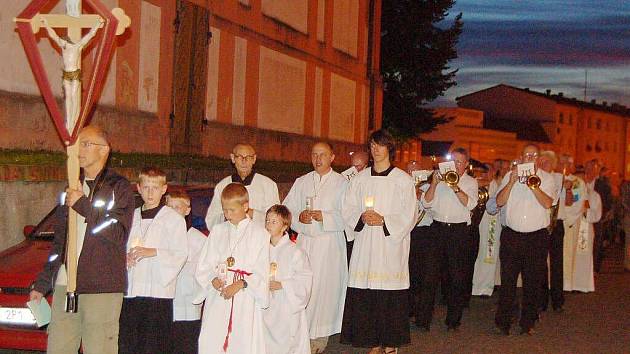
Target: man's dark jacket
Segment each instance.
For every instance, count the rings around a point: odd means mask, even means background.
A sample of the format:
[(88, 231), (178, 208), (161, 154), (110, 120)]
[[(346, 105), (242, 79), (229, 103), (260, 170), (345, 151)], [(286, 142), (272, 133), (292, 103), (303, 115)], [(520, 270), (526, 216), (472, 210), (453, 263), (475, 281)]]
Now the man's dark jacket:
[[(125, 292), (127, 287), (126, 254), (126, 245), (132, 221), (134, 208), (134, 195), (130, 184), (128, 180), (109, 169), (105, 168), (93, 181), (87, 181), (90, 191), (90, 195), (81, 197), (72, 207), (76, 212), (84, 217), (87, 225), (82, 248), (78, 261), (77, 276), (77, 287), (76, 292), (80, 294), (111, 293)], [(48, 260), (32, 287), (41, 293), (46, 294), (52, 290), (59, 268), (65, 261), (65, 254), (67, 238), (68, 206), (59, 206), (54, 214), (55, 234)]]

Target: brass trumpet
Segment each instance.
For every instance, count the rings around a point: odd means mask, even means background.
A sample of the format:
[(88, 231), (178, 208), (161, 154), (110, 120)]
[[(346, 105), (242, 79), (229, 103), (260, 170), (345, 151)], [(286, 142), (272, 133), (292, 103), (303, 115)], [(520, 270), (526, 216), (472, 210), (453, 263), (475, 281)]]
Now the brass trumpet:
[(539, 188), (541, 184), (541, 178), (534, 174), (527, 177), (526, 182), (527, 186), (531, 189), (535, 189)]
[(460, 178), (457, 172), (450, 170), (452, 171), (447, 171), (444, 175), (440, 174), (437, 176), (451, 187), (456, 186), (458, 183)]
[(478, 205), (480, 206), (484, 206), (487, 202), (489, 198), (489, 192), (487, 188), (485, 187), (479, 187), (478, 190)]

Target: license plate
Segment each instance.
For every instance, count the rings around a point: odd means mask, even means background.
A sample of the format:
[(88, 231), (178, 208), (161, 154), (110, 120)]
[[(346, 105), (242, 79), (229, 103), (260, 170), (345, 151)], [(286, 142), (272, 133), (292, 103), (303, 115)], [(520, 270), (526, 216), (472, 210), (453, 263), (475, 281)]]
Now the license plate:
[(21, 326), (28, 325), (36, 325), (36, 321), (30, 309), (26, 308), (16, 308), (0, 307), (0, 324)]

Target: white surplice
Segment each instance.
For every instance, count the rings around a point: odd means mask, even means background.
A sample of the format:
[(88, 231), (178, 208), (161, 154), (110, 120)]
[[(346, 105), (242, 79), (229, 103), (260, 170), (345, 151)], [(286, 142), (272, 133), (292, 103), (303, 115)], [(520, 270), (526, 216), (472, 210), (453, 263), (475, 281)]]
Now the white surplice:
[(126, 297), (174, 298), (177, 278), (185, 263), (188, 256), (187, 237), (187, 232), (185, 219), (173, 209), (163, 205), (153, 219), (142, 219), (140, 207), (135, 210), (127, 246), (127, 251), (136, 246), (155, 248), (157, 252), (156, 256), (142, 259), (134, 266), (128, 269), (128, 288)]
[(246, 217), (236, 226), (227, 221), (214, 226), (202, 249), (195, 275), (199, 290), (193, 301), (198, 304), (205, 300), (199, 344), (199, 354), (214, 354), (224, 352), (223, 347), (228, 330), (232, 300), (225, 300), (210, 282), (220, 275), (216, 272), (221, 264), (227, 265), (227, 257), (234, 257), (235, 263), (227, 273), (227, 285), (232, 285), (236, 271), (243, 271), (252, 274), (243, 276), (248, 285), (246, 289), (239, 291), (233, 298), (232, 330), (230, 334), (227, 353), (255, 353), (266, 354), (265, 347), (263, 316), (263, 310), (269, 306), (269, 247), (270, 235), (263, 227)]
[[(254, 174), (250, 184), (244, 183), (249, 195), (249, 206), (253, 211), (253, 220), (264, 227), (266, 212), (272, 205), (279, 204), (279, 194), (277, 184), (269, 178), (261, 174), (253, 172)], [(233, 175), (224, 178), (215, 186), (212, 199), (205, 218), (207, 229), (211, 230), (213, 226), (221, 223), (225, 221), (222, 208), (221, 199), (221, 194), (224, 188), (229, 184), (235, 181)]]
[[(364, 170), (351, 180), (343, 202), (342, 213), (347, 227), (357, 230), (350, 262), (348, 286), (361, 289), (390, 290), (401, 290), (409, 288), (409, 271), (408, 264), (410, 240), (410, 233), (417, 220), (417, 202), (413, 180), (407, 173), (395, 167), (385, 176), (373, 174), (373, 168), (368, 168)], [(366, 197), (373, 197), (373, 210), (384, 217), (385, 226), (360, 226), (361, 216), (367, 209), (365, 205)]]
[(589, 201), (589, 208), (585, 215), (581, 216), (579, 222), (579, 227), (575, 244), (574, 252), (571, 258), (573, 260), (570, 286), (572, 291), (589, 292), (595, 291), (594, 281), (593, 260), (594, 222), (596, 223), (601, 219), (602, 213), (602, 205), (601, 198), (596, 191), (592, 190), (587, 193), (586, 199)]
[[(499, 212), (492, 215), (485, 210), (479, 225), (480, 238), (478, 255), (475, 263), (473, 279), (472, 295), (484, 295), (491, 296), (493, 292), (497, 278), (499, 257), (500, 241), (500, 236), (502, 227), (499, 218)], [(498, 191), (498, 181), (492, 180), (488, 187), (489, 196), (495, 198)]]
[[(341, 214), (341, 202), (347, 186), (347, 178), (332, 170), (328, 173), (321, 177), (314, 171), (300, 177), (295, 181), (283, 203), (288, 207), (292, 214), (292, 229), (299, 233), (296, 243), (307, 253), (313, 274), (313, 282), (310, 301), (306, 309), (310, 338), (317, 338), (329, 336), (340, 332), (342, 321), (348, 275), (346, 241), (344, 235), (344, 223)], [(313, 221), (309, 224), (304, 224), (299, 221), (299, 214), (305, 209), (307, 197), (312, 199), (312, 210), (322, 210), (322, 222)]]
[(200, 231), (193, 227), (188, 230), (187, 235), (188, 258), (184, 266), (177, 279), (175, 296), (173, 300), (173, 321), (192, 321), (201, 319), (201, 304), (193, 304), (192, 302), (197, 290), (197, 282), (193, 279), (201, 250), (206, 240), (206, 236)]
[(310, 297), (313, 274), (311, 270), (308, 258), (303, 250), (288, 238), (286, 233), (279, 241), (276, 246), (270, 245), (270, 262), (276, 264), (276, 270), (272, 278), (281, 283), (282, 289), (271, 292), (270, 307), (263, 312), (267, 353), (280, 354), (310, 354), (310, 341), (307, 318), (305, 309)]
[[(571, 191), (573, 198), (573, 203), (570, 207), (565, 205), (565, 195), (561, 195), (558, 214), (563, 223), (565, 232), (563, 239), (563, 289), (566, 291), (573, 291), (573, 269), (575, 262), (575, 258), (578, 236), (579, 236), (580, 222), (583, 215), (583, 210), (584, 204), (587, 199), (587, 184), (580, 178), (573, 175), (565, 176), (565, 179), (574, 182)], [(563, 188), (562, 194), (566, 193)]]

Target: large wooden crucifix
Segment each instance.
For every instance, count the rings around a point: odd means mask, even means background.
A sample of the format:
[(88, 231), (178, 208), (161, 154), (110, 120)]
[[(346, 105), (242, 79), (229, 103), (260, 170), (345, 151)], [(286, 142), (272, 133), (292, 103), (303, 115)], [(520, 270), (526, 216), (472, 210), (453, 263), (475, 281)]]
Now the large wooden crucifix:
[[(130, 24), (130, 20), (119, 7), (110, 11), (97, 0), (84, 0), (98, 13), (94, 14), (82, 14), (82, 0), (66, 0), (66, 14), (42, 14), (37, 12), (51, 0), (33, 0), (15, 21), (36, 79), (57, 130), (66, 148), (67, 156), (67, 173), (69, 188), (82, 190), (79, 180), (80, 170), (78, 154), (79, 148), (77, 137), (80, 129), (86, 124), (93, 105), (103, 84), (108, 61), (114, 44), (114, 37), (123, 33)], [(43, 26), (49, 35), (61, 50), (63, 66), (62, 82), (65, 106), (65, 117), (62, 116), (54, 98), (37, 48), (34, 34), (38, 33)], [(70, 208), (68, 216), (68, 227), (65, 265), (68, 279), (67, 290), (66, 311), (75, 313), (78, 309), (78, 298), (76, 292), (78, 249), (77, 238), (77, 213)], [(104, 32), (95, 57), (94, 71), (91, 76), (85, 98), (82, 94), (82, 74), (81, 70), (82, 52), (85, 47), (96, 35), (102, 27)], [(60, 37), (54, 29), (65, 29), (68, 35)], [(84, 37), (81, 30), (90, 28), (90, 30)]]

